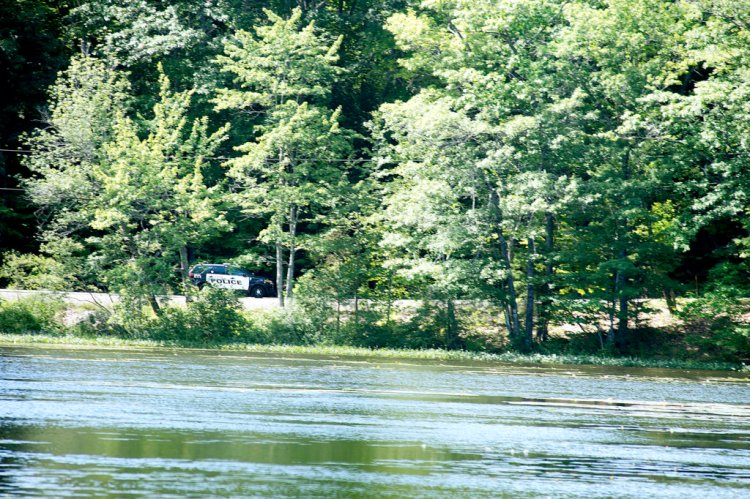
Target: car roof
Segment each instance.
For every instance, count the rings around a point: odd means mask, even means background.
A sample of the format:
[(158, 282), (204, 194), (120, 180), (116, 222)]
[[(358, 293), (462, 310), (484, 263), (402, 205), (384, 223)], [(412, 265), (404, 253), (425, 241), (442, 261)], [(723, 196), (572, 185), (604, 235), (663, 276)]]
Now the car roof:
[(201, 264), (196, 264), (192, 267), (193, 269), (202, 268), (206, 268), (226, 267), (230, 267), (234, 269), (238, 269), (252, 274), (252, 272), (238, 265), (231, 264), (227, 263), (219, 263), (221, 264), (213, 263), (199, 263)]

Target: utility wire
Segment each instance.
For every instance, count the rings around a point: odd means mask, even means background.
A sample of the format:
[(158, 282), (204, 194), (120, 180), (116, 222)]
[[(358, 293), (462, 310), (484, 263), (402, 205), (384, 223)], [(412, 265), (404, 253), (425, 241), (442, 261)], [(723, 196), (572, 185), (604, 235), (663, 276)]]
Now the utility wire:
[[(28, 150), (10, 149), (8, 149), (0, 148), (0, 152), (14, 153), (19, 154), (29, 154), (33, 151)], [(18, 192), (22, 192), (26, 190), (22, 188), (0, 188), (0, 191)]]
[(0, 148), (0, 152), (4, 152), (21, 153), (31, 154), (33, 152), (29, 150), (9, 149), (4, 149)]
[[(307, 157), (305, 158), (295, 158), (295, 161), (314, 161), (337, 162), (344, 162), (361, 163), (375, 161), (374, 159), (356, 158), (323, 158)], [(21, 154), (31, 154), (34, 152), (30, 150), (10, 149), (6, 149), (0, 148), (0, 152), (16, 153)], [(237, 159), (239, 158), (223, 157), (206, 157), (203, 159), (224, 160), (224, 161), (229, 160)], [(264, 161), (271, 163), (285, 161), (285, 159), (271, 158), (266, 158)]]
[[(374, 159), (345, 158), (344, 158), (295, 158), (294, 161), (310, 161), (333, 162), (346, 162), (359, 163), (375, 161)], [(270, 158), (266, 158), (264, 161), (268, 163), (275, 163), (280, 162), (287, 161), (287, 159)], [(203, 159), (226, 160), (230, 160), (241, 159), (236, 157), (235, 158), (227, 157), (207, 157)]]
[[(334, 162), (357, 163), (363, 163), (375, 161), (374, 159), (354, 158), (296, 158), (295, 161), (315, 161)], [(0, 148), (0, 152), (4, 153), (27, 154), (31, 154), (34, 152), (30, 150), (12, 149)], [(207, 157), (205, 159), (219, 160), (226, 161), (238, 158), (222, 157)], [(18, 188), (0, 188), (0, 191), (18, 191), (22, 192), (26, 189)], [(266, 158), (265, 161), (269, 163), (274, 163), (284, 161), (283, 159), (271, 158)]]

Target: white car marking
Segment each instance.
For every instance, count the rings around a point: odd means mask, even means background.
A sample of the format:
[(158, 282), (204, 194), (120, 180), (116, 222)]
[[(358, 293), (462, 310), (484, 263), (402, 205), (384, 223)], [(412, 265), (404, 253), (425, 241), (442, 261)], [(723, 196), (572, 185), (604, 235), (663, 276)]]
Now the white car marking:
[(206, 281), (212, 285), (219, 288), (247, 290), (249, 287), (250, 281), (249, 277), (225, 275), (207, 274), (206, 277)]

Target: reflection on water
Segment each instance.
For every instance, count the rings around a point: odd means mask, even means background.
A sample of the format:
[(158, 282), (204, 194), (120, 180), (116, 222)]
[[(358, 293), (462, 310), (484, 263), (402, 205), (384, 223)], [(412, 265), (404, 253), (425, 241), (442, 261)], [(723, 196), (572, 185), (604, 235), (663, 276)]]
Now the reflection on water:
[(750, 384), (741, 376), (724, 373), (590, 367), (527, 367), (464, 363), (356, 361), (337, 358), (157, 351), (121, 352), (9, 348), (0, 350), (0, 494), (63, 496), (183, 496), (187, 495), (411, 497), (431, 496), (488, 497), (506, 496), (595, 497), (750, 497)]

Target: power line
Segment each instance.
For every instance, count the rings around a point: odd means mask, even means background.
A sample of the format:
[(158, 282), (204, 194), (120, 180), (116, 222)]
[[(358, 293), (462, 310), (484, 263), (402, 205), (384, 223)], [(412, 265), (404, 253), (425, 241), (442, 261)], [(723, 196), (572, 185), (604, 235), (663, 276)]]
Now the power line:
[[(30, 154), (33, 152), (29, 150), (11, 149), (0, 148), (0, 152), (12, 153), (21, 154)], [(22, 188), (10, 188), (0, 187), (0, 191), (15, 192), (23, 192), (26, 190)]]
[[(368, 162), (375, 161), (375, 159), (353, 158), (294, 158), (294, 161), (311, 161), (334, 162)], [(289, 159), (267, 158), (263, 161), (270, 162), (281, 162), (286, 161)], [(206, 159), (229, 160), (240, 159), (242, 158), (216, 157), (207, 157)]]
[[(294, 161), (311, 161), (334, 162), (341, 162), (362, 163), (375, 161), (374, 159), (360, 158), (323, 158), (307, 157), (305, 158), (295, 158)], [(6, 149), (0, 148), (0, 152), (16, 153), (21, 154), (31, 154), (35, 151), (28, 150), (12, 149)], [(236, 156), (235, 158), (229, 157), (205, 157), (204, 159), (222, 160), (224, 161), (238, 159)], [(270, 163), (273, 163), (287, 161), (287, 159), (267, 158), (263, 161)]]
[(33, 152), (29, 150), (9, 149), (4, 149), (0, 148), (0, 152), (4, 152), (21, 153), (31, 154)]

